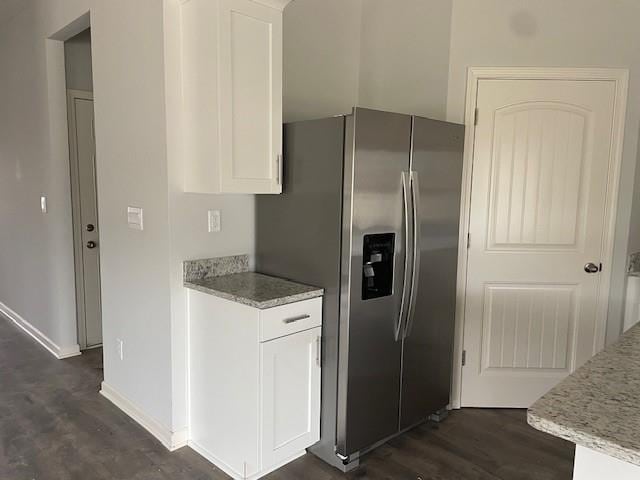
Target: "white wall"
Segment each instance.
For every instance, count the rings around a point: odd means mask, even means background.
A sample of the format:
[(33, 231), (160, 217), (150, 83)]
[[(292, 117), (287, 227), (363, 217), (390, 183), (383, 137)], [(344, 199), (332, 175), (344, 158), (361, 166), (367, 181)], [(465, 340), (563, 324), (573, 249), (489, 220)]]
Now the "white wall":
[(640, 43), (640, 30), (637, 23), (640, 18), (640, 3), (635, 0), (604, 1), (600, 0), (539, 0), (535, 2), (528, 0), (454, 0), (452, 17), (448, 103), (448, 120), (463, 121), (466, 81), (466, 69), (471, 66), (572, 66), (622, 67), (630, 70), (630, 86), (618, 212), (607, 340), (614, 340), (620, 332), (625, 278), (624, 273), (629, 235), (628, 223), (632, 216), (631, 237), (635, 250), (640, 250), (640, 189), (636, 189), (636, 204), (633, 216), (631, 212), (640, 120)]
[[(163, 28), (163, 4), (155, 0), (111, 0), (107, 2), (96, 0), (92, 9), (92, 31), (95, 101), (98, 195), (100, 230), (105, 382), (136, 404), (150, 416), (168, 428), (173, 429), (172, 412), (169, 210), (165, 110)], [(128, 204), (144, 208), (144, 232), (128, 228), (126, 212)], [(124, 360), (120, 360), (116, 353), (116, 338), (124, 340)]]
[(304, 120), (342, 114), (351, 112), (358, 99), (361, 12), (362, 0), (295, 0), (284, 9), (283, 24), (283, 60), (284, 64), (283, 83), (283, 113), (285, 122)]
[[(72, 348), (77, 342), (75, 319), (75, 302), (68, 157), (52, 156), (49, 142), (47, 72), (45, 45), (46, 28), (40, 4), (34, 1), (21, 3), (16, 13), (0, 19), (0, 64), (2, 68), (0, 81), (0, 301), (31, 323), (61, 349)], [(39, 204), (41, 195), (47, 196), (49, 213), (41, 214)], [(63, 74), (65, 65), (59, 65)]]
[(452, 0), (364, 0), (362, 12), (359, 93), (359, 105), (377, 109), (424, 116), (444, 120), (446, 115), (449, 61), (450, 28)]
[[(104, 339), (105, 381), (160, 424), (172, 429), (171, 372), (170, 257), (169, 213), (165, 114), (162, 3), (155, 0), (109, 0), (24, 0), (17, 16), (0, 28), (0, 61), (3, 73), (0, 77), (0, 261), (0, 299), (61, 346), (76, 344), (71, 214), (62, 42), (44, 41), (91, 9), (99, 208)], [(139, 233), (126, 227), (126, 206), (131, 204), (145, 208), (145, 230)], [(49, 214), (39, 213), (39, 198), (42, 193), (49, 197)], [(116, 355), (115, 338), (125, 340), (123, 362)], [(59, 34), (58, 38), (75, 34), (78, 30)]]
[(89, 91), (93, 91), (92, 74), (91, 43), (91, 34), (90, 29), (87, 29), (64, 42), (65, 69), (66, 75), (66, 85), (68, 89)]
[(295, 0), (284, 11), (284, 109), (285, 121), (295, 121), (349, 113), (354, 105), (384, 110), (418, 114), (441, 119), (445, 119), (448, 85), (451, 0), (404, 0), (397, 2), (385, 0)]

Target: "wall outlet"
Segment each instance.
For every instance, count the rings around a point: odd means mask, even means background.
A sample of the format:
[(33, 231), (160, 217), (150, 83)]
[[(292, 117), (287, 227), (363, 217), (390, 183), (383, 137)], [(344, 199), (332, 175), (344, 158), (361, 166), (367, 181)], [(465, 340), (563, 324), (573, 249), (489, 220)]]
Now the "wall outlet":
[(116, 339), (116, 346), (117, 354), (120, 360), (123, 360), (123, 340), (119, 339)]
[(208, 210), (208, 232), (212, 233), (221, 231), (221, 214), (219, 210)]

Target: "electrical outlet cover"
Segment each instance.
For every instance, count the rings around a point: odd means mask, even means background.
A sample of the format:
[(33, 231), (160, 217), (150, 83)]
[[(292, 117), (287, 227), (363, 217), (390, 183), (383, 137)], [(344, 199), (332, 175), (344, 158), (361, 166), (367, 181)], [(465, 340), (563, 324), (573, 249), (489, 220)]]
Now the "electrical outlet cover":
[(220, 232), (221, 228), (221, 215), (219, 210), (208, 210), (208, 230), (210, 233), (215, 232)]

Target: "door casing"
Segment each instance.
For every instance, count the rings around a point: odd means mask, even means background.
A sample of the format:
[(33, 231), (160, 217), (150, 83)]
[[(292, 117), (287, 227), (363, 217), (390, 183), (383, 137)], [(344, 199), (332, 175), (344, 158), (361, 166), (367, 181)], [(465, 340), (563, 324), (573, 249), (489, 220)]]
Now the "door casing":
[[(590, 68), (522, 67), (470, 67), (468, 70), (465, 109), (465, 143), (461, 205), (456, 306), (453, 379), (452, 380), (451, 408), (461, 408), (465, 310), (466, 296), (469, 224), (471, 207), (471, 191), (474, 153), (476, 108), (479, 81), (487, 79), (538, 80), (610, 81), (615, 83), (614, 117), (612, 132), (612, 145), (609, 161), (610, 168), (607, 183), (607, 194), (605, 212), (602, 259), (604, 264), (610, 266), (613, 259), (614, 239), (625, 125), (629, 77), (629, 71), (625, 69)], [(602, 349), (605, 344), (608, 302), (612, 271), (610, 269), (603, 274), (600, 286), (597, 317), (599, 321), (596, 336), (597, 349)]]

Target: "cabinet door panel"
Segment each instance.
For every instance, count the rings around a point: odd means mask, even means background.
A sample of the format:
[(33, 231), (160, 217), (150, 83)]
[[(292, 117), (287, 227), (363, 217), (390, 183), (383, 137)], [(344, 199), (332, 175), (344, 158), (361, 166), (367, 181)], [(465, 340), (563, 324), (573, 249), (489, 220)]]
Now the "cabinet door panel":
[(320, 362), (319, 353), (321, 329), (319, 327), (266, 342), (261, 344), (262, 386), (262, 468), (265, 469), (287, 460), (319, 440), (320, 404)]
[(220, 124), (222, 189), (227, 192), (250, 193), (280, 193), (280, 156), (282, 146), (282, 12), (248, 0), (221, 0), (219, 16), (220, 48), (220, 85), (222, 94), (220, 98)]

